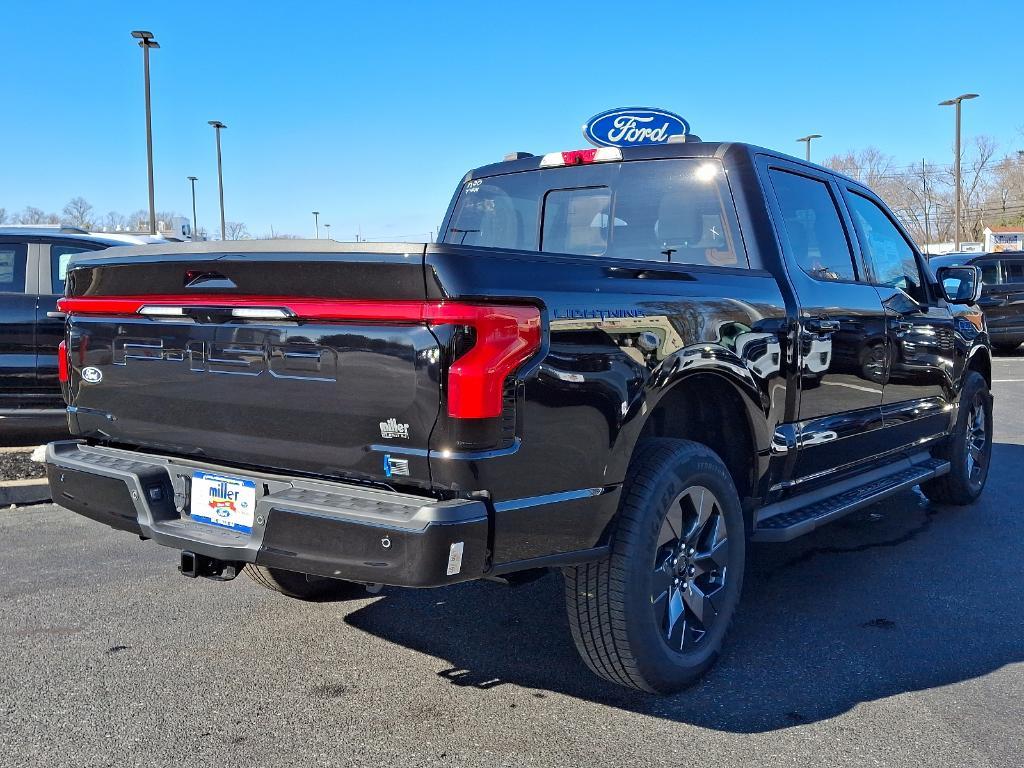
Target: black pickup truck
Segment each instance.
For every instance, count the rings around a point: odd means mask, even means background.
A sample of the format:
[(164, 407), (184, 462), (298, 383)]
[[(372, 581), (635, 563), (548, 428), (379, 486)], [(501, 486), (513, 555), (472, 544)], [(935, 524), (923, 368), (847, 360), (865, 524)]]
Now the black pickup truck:
[(69, 315), (60, 366), (71, 430), (78, 440), (50, 444), (46, 458), (54, 500), (83, 515), (180, 550), (184, 574), (229, 580), (243, 569), (265, 586), (304, 600), (340, 598), (379, 585), (429, 587), (550, 567), (562, 568), (569, 621), (578, 650), (592, 670), (614, 682), (652, 692), (671, 692), (697, 679), (717, 658), (740, 595), (748, 541), (784, 542), (917, 483), (934, 502), (968, 505), (982, 493), (992, 447), (991, 359), (984, 318), (975, 305), (982, 280), (972, 265), (931, 272), (907, 233), (870, 189), (822, 168), (743, 143), (686, 143), (524, 155), (474, 170), (459, 185), (435, 245), (279, 241), (130, 247), (84, 259), (70, 271), (61, 309)]

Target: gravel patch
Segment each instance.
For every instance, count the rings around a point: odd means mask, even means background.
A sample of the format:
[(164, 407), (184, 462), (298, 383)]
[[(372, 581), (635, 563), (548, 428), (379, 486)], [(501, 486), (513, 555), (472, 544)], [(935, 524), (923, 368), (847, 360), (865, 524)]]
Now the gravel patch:
[(37, 478), (45, 477), (45, 468), (43, 464), (31, 461), (31, 448), (24, 451), (12, 452), (6, 451), (0, 452), (0, 482), (4, 481)]

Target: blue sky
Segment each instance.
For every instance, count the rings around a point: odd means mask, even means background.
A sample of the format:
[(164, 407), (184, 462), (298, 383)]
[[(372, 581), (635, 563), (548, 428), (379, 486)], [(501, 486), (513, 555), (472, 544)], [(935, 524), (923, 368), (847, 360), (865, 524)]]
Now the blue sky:
[(130, 212), (147, 205), (141, 54), (128, 33), (135, 28), (151, 29), (163, 47), (152, 55), (157, 209), (190, 209), (188, 175), (198, 175), (199, 225), (217, 229), (215, 140), (207, 120), (222, 119), (227, 218), (245, 222), (253, 234), (278, 231), (311, 236), (315, 208), (336, 239), (424, 236), (437, 226), (457, 181), (468, 168), (500, 159), (509, 150), (540, 152), (585, 146), (579, 127), (592, 114), (617, 105), (649, 105), (672, 109), (688, 119), (694, 132), (706, 139), (744, 140), (799, 154), (798, 135), (821, 133), (814, 157), (875, 145), (904, 164), (928, 160), (949, 162), (954, 114), (936, 102), (972, 90), (983, 97), (964, 106), (964, 135), (991, 134), (1004, 152), (1024, 147), (1019, 29), (1001, 38), (1000, 21), (1019, 23), (1016, 2), (841, 3), (520, 2), (236, 3), (44, 2), (7, 4), (0, 27), (0, 90), (7, 108), (0, 126), (0, 206), (17, 212), (27, 205), (58, 211), (71, 196), (83, 195), (100, 211)]

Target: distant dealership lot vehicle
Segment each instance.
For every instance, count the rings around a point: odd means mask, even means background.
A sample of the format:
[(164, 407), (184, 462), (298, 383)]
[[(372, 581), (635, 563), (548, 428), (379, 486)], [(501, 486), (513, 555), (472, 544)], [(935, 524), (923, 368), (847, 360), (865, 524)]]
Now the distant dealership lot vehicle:
[(1024, 251), (1005, 251), (1000, 253), (966, 254), (962, 253), (931, 257), (929, 264), (935, 269), (945, 266), (972, 265), (982, 269), (983, 287), (979, 305), (984, 312), (992, 345), (997, 351), (1006, 352), (1014, 350), (1024, 341)]
[(13, 431), (37, 428), (58, 428), (65, 424), (65, 408), (58, 380), (57, 349), (64, 333), (64, 319), (56, 310), (56, 301), (64, 292), (64, 278), (72, 256), (113, 246), (151, 242), (152, 238), (114, 234), (97, 235), (70, 228), (6, 226), (0, 228), (0, 431), (5, 435)]

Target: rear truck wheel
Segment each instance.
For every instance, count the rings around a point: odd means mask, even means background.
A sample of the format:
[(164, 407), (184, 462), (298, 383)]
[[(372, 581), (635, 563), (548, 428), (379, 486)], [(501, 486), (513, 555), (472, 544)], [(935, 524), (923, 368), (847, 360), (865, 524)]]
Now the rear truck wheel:
[(974, 502), (980, 496), (987, 478), (992, 454), (992, 399), (983, 375), (975, 371), (969, 371), (966, 376), (960, 396), (958, 414), (954, 429), (946, 442), (933, 452), (936, 457), (949, 461), (951, 466), (948, 474), (921, 484), (921, 489), (930, 500), (938, 503), (964, 505)]
[(707, 447), (687, 440), (653, 439), (642, 442), (634, 456), (624, 486), (609, 555), (599, 561), (564, 569), (568, 618), (574, 642), (585, 663), (597, 674), (620, 685), (652, 693), (671, 694), (697, 681), (716, 661), (740, 597), (745, 563), (745, 528), (740, 502), (733, 482), (722, 460)]
[(336, 579), (320, 577), (276, 568), (270, 568), (247, 563), (242, 570), (259, 585), (292, 598), (312, 602), (327, 602), (353, 599), (367, 594), (365, 585)]

